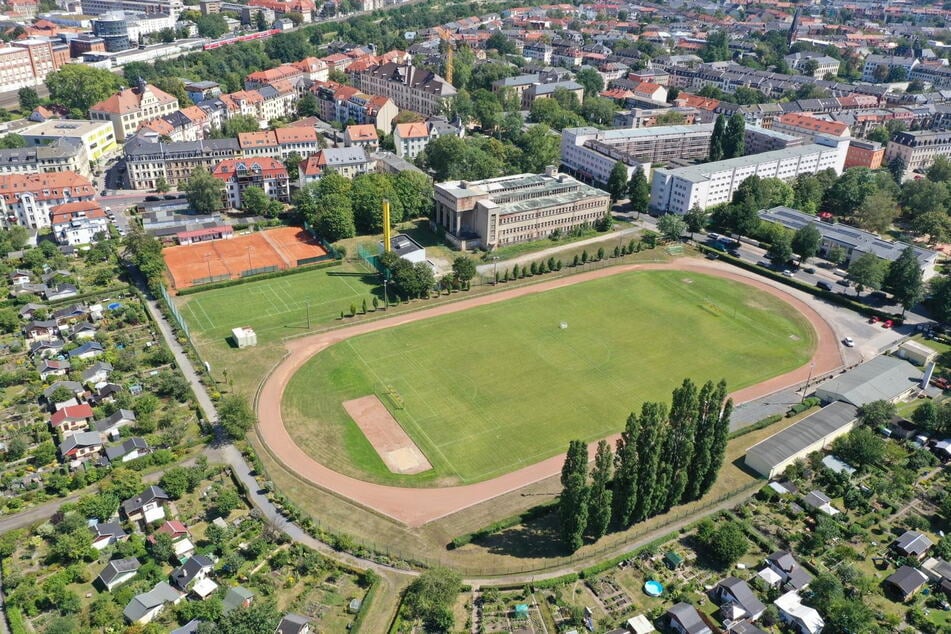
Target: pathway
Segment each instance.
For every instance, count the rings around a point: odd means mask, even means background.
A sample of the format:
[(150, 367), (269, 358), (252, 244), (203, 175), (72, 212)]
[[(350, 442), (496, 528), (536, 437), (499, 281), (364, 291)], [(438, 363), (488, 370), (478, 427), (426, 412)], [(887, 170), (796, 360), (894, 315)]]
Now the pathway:
[[(643, 231), (642, 227), (637, 226), (619, 230), (612, 233), (604, 233), (587, 239), (560, 244), (546, 249), (517, 256), (509, 259), (499, 260), (498, 264), (503, 267), (503, 271), (506, 266), (510, 267), (516, 264), (538, 262), (557, 255), (567, 250), (608, 241), (613, 238), (620, 238), (624, 236), (633, 237)], [(496, 266), (494, 262), (477, 266), (477, 272), (484, 276), (494, 276)]]

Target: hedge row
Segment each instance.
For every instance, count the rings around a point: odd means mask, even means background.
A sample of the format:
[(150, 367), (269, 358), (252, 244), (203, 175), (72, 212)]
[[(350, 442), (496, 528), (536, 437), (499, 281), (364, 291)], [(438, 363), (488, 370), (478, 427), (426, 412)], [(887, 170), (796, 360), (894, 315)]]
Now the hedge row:
[(820, 405), (821, 403), (820, 399), (814, 397), (810, 397), (803, 400), (801, 403), (793, 405), (788, 411), (787, 416), (793, 416), (801, 413), (813, 407)]
[(774, 424), (785, 417), (781, 414), (776, 414), (765, 417), (753, 424), (737, 430), (729, 435), (729, 439), (734, 439), (755, 431), (757, 431)]
[(24, 619), (19, 608), (6, 605), (4, 611), (6, 615), (11, 634), (28, 634)]
[(780, 273), (711, 248), (701, 244), (697, 246), (702, 252), (716, 254), (719, 259), (744, 269), (774, 280), (850, 309), (867, 316), (875, 316), (883, 320), (888, 319), (899, 322), (902, 320), (901, 315), (884, 312), (868, 306), (838, 293), (824, 290), (796, 279), (784, 276)]
[(545, 515), (552, 511), (558, 503), (555, 500), (547, 503), (535, 506), (519, 514), (502, 519), (476, 531), (458, 536), (453, 539), (447, 547), (450, 550), (461, 547), (477, 539), (486, 537), (505, 529), (536, 519)]
[(256, 275), (180, 289), (176, 289), (177, 295), (182, 296), (193, 294), (205, 291), (230, 287), (263, 280), (277, 278), (304, 272), (335, 266), (340, 264), (340, 260), (327, 260), (329, 261), (319, 263)]
[(349, 629), (355, 632), (360, 632), (367, 613), (368, 613), (371, 607), (371, 603), (375, 595), (380, 584), (379, 579), (375, 579), (366, 594), (361, 605), (361, 608)]

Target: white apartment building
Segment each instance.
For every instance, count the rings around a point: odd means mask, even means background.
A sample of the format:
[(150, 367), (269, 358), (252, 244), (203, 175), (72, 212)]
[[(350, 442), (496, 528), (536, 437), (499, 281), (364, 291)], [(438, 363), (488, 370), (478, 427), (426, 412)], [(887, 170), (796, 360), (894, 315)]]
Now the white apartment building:
[(82, 13), (86, 15), (99, 15), (115, 11), (122, 11), (139, 12), (151, 15), (162, 14), (169, 15), (176, 19), (181, 14), (184, 4), (181, 0), (81, 0)]
[(937, 156), (951, 157), (951, 131), (929, 130), (925, 131), (909, 131), (897, 133), (887, 144), (884, 159), (887, 164), (897, 159), (903, 162), (905, 169), (903, 177), (909, 177), (913, 172), (926, 170), (934, 161)]
[(49, 227), (51, 222), (50, 215), (52, 208), (66, 203), (93, 200), (96, 192), (89, 180), (73, 172), (54, 172), (56, 173), (0, 175), (0, 227), (19, 225), (34, 229)]
[(717, 204), (730, 202), (736, 190), (743, 181), (754, 175), (764, 178), (778, 178), (784, 181), (791, 181), (801, 174), (813, 174), (826, 169), (833, 169), (838, 175), (842, 172), (849, 144), (848, 139), (835, 139), (822, 137), (816, 143), (704, 164), (673, 169), (657, 168), (653, 174), (650, 207), (653, 212), (684, 214), (694, 206), (705, 209)]
[(830, 56), (804, 52), (800, 52), (785, 56), (784, 59), (788, 66), (797, 71), (802, 72), (808, 62), (814, 61), (816, 65), (815, 69), (810, 75), (816, 79), (823, 79), (827, 74), (836, 75), (840, 67), (840, 61)]

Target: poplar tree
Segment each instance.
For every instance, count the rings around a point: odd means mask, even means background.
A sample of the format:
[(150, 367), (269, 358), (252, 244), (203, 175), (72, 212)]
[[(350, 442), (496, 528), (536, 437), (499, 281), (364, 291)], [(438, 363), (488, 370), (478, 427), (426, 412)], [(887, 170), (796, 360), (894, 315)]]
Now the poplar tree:
[(634, 511), (633, 521), (642, 521), (650, 517), (653, 512), (653, 502), (656, 496), (658, 483), (658, 470), (660, 466), (660, 453), (663, 445), (666, 432), (667, 411), (665, 405), (661, 403), (644, 403), (642, 408), (637, 439), (637, 453), (639, 460), (638, 467), (640, 471), (638, 480), (637, 501)]
[(708, 471), (711, 458), (710, 454), (715, 427), (723, 404), (716, 400), (716, 387), (712, 381), (707, 381), (701, 388), (698, 398), (699, 406), (694, 436), (694, 456), (691, 467), (688, 473), (688, 481), (681, 502), (689, 502), (699, 498), (703, 479)]
[(669, 475), (667, 487), (662, 493), (666, 494), (666, 500), (661, 508), (665, 511), (680, 502), (688, 483), (688, 471), (691, 469), (694, 457), (694, 440), (698, 410), (698, 397), (696, 385), (689, 379), (684, 379), (682, 385), (673, 391), (668, 430), (665, 445), (668, 449), (664, 454), (664, 460), (669, 466)]
[(725, 134), (723, 138), (723, 158), (726, 159), (738, 157), (744, 155), (745, 137), (745, 120), (740, 113), (736, 113), (730, 117), (727, 124)]
[(700, 495), (705, 494), (712, 486), (716, 479), (725, 457), (729, 434), (729, 428), (733, 407), (733, 399), (727, 399), (727, 390), (725, 380), (721, 380), (717, 386), (714, 400), (723, 406), (717, 409), (710, 451), (710, 462), (701, 483)]
[(587, 522), (587, 531), (593, 538), (598, 539), (606, 533), (611, 520), (612, 508), (612, 492), (609, 488), (613, 467), (613, 454), (609, 443), (605, 440), (601, 440), (598, 444), (589, 496), (589, 508)]
[(613, 501), (615, 522), (620, 526), (627, 527), (631, 525), (638, 498), (638, 477), (641, 472), (637, 449), (637, 439), (639, 435), (639, 418), (632, 412), (628, 417), (625, 428), (616, 444), (615, 455), (615, 469)]
[(588, 509), (589, 489), (587, 485), (587, 448), (584, 442), (579, 440), (574, 440), (570, 442), (565, 462), (562, 469), (561, 480), (564, 486), (559, 502), (559, 508), (561, 520), (562, 537), (566, 546), (570, 552), (574, 552), (583, 545), (583, 537), (588, 523)]
[(710, 142), (709, 155), (710, 162), (722, 160), (724, 156), (724, 150), (723, 145), (726, 126), (726, 122), (723, 115), (719, 114), (716, 119), (713, 130)]

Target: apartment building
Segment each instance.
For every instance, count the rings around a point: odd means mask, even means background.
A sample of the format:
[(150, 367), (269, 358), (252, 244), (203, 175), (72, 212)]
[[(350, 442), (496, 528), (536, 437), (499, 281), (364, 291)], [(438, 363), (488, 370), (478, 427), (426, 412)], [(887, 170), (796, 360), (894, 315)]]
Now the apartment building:
[(57, 139), (46, 145), (34, 147), (7, 149), (0, 149), (0, 174), (34, 174), (48, 172), (63, 172), (68, 171), (75, 172), (87, 178), (92, 177), (86, 152), (82, 146), (65, 139)]
[(457, 92), (451, 84), (441, 77), (426, 69), (396, 62), (389, 62), (373, 67), (366, 71), (352, 74), (352, 78), (356, 86), (361, 90), (371, 94), (387, 97), (400, 109), (415, 111), (427, 116), (441, 114)]
[(90, 108), (90, 119), (111, 122), (115, 131), (116, 141), (123, 142), (137, 131), (141, 123), (179, 110), (180, 105), (177, 98), (141, 80), (138, 86), (121, 90), (107, 99), (96, 104)]
[(851, 136), (848, 125), (842, 122), (825, 120), (802, 113), (787, 113), (781, 115), (773, 121), (771, 130), (801, 137), (809, 143), (814, 143), (816, 138), (820, 136), (828, 137), (847, 138)]
[(379, 137), (376, 128), (371, 124), (363, 124), (361, 125), (351, 125), (346, 128), (344, 132), (344, 143), (345, 147), (350, 147), (357, 146), (362, 147), (369, 152), (373, 152), (379, 149)]
[(275, 159), (267, 157), (246, 159), (226, 159), (214, 167), (211, 173), (213, 177), (225, 182), (225, 202), (229, 207), (240, 209), (242, 205), (242, 194), (248, 187), (253, 186), (261, 188), (268, 197), (289, 203), (289, 180), (286, 167)]
[(465, 128), (460, 121), (449, 121), (443, 117), (434, 117), (425, 122), (419, 122), (398, 124), (394, 127), (393, 138), (395, 152), (398, 157), (413, 160), (425, 149), (429, 142), (439, 137), (448, 135), (463, 138)]
[(863, 68), (862, 79), (863, 81), (875, 83), (887, 79), (887, 75), (895, 68), (900, 68), (904, 70), (906, 79), (919, 62), (915, 57), (905, 57), (871, 54), (866, 57)]
[(312, 155), (299, 165), (299, 184), (301, 188), (320, 179), (327, 169), (331, 169), (336, 173), (346, 178), (351, 179), (358, 175), (373, 172), (376, 163), (367, 153), (366, 148), (353, 146), (355, 147), (329, 148), (323, 149)]
[(832, 169), (838, 174), (842, 173), (849, 140), (821, 137), (818, 143), (698, 165), (673, 169), (659, 168), (654, 170), (653, 174), (650, 207), (654, 212), (684, 214), (694, 206), (705, 209), (717, 204), (729, 202), (739, 185), (750, 176), (755, 175), (765, 178), (778, 178), (788, 182), (803, 174), (813, 174), (826, 169)]
[(275, 130), (243, 133), (239, 133), (238, 142), (241, 149), (241, 155), (246, 158), (259, 157), (271, 157), (285, 162), (291, 154), (296, 154), (301, 157), (305, 157), (321, 149), (317, 133), (314, 128), (302, 127), (284, 127)]
[(932, 165), (936, 156), (951, 156), (951, 131), (945, 130), (929, 130), (927, 131), (907, 131), (896, 134), (887, 144), (884, 159), (886, 163), (890, 164), (897, 159), (902, 161), (905, 168), (903, 176), (907, 177), (917, 171), (922, 172)]
[(489, 249), (504, 245), (546, 238), (557, 230), (566, 232), (585, 224), (593, 224), (608, 212), (610, 201), (608, 193), (582, 183), (566, 174), (559, 173), (552, 167), (543, 174), (523, 174), (479, 181), (448, 181), (434, 185), (435, 208), (433, 222), (445, 229), (447, 241), (463, 249), (482, 247)]
[(4, 92), (18, 90), (19, 88), (37, 85), (43, 79), (38, 79), (34, 73), (29, 50), (20, 47), (8, 46), (1, 46), (0, 51), (0, 91)]
[[(28, 147), (38, 148), (55, 144), (62, 139), (83, 148), (87, 161), (97, 162), (112, 155), (119, 149), (113, 125), (108, 122), (89, 120), (67, 120), (51, 119), (20, 130), (18, 134), (23, 137)], [(88, 166), (83, 170), (78, 170), (82, 173), (89, 170)]]
[(611, 130), (599, 130), (593, 127), (571, 128), (563, 130), (561, 145), (561, 166), (582, 179), (605, 185), (615, 165), (619, 160), (628, 167), (628, 178), (640, 164), (644, 166), (645, 174), (649, 176), (651, 163), (667, 163), (674, 159), (703, 159), (708, 156), (713, 124), (702, 124), (690, 126), (661, 126), (646, 128)]
[(132, 189), (154, 189), (159, 179), (163, 179), (172, 187), (177, 187), (184, 183), (195, 169), (202, 168), (210, 171), (223, 160), (241, 157), (241, 150), (238, 139), (229, 138), (182, 142), (162, 143), (148, 140), (137, 136), (129, 140), (124, 149), (129, 185)]
[(882, 166), (886, 148), (877, 142), (851, 138), (845, 161), (844, 169), (855, 167), (864, 167), (875, 170)]
[(52, 235), (59, 244), (68, 245), (76, 245), (89, 244), (96, 241), (96, 237), (102, 234), (108, 235), (108, 219), (105, 212), (97, 201), (88, 200), (68, 203), (52, 207), (50, 211)]
[(97, 15), (117, 11), (141, 12), (150, 15), (165, 14), (176, 18), (181, 14), (184, 5), (182, 0), (81, 0), (82, 13), (86, 15)]
[(806, 52), (800, 52), (784, 56), (785, 63), (791, 68), (806, 75), (805, 69), (811, 67), (813, 68), (812, 72), (807, 74), (816, 79), (823, 79), (827, 74), (837, 75), (840, 67), (840, 61), (830, 56)]
[(78, 174), (71, 172), (57, 172), (37, 174), (14, 174), (0, 175), (0, 226), (5, 227), (19, 225), (34, 229), (50, 227), (50, 210), (56, 206), (72, 202), (93, 200), (96, 192), (89, 180)]

